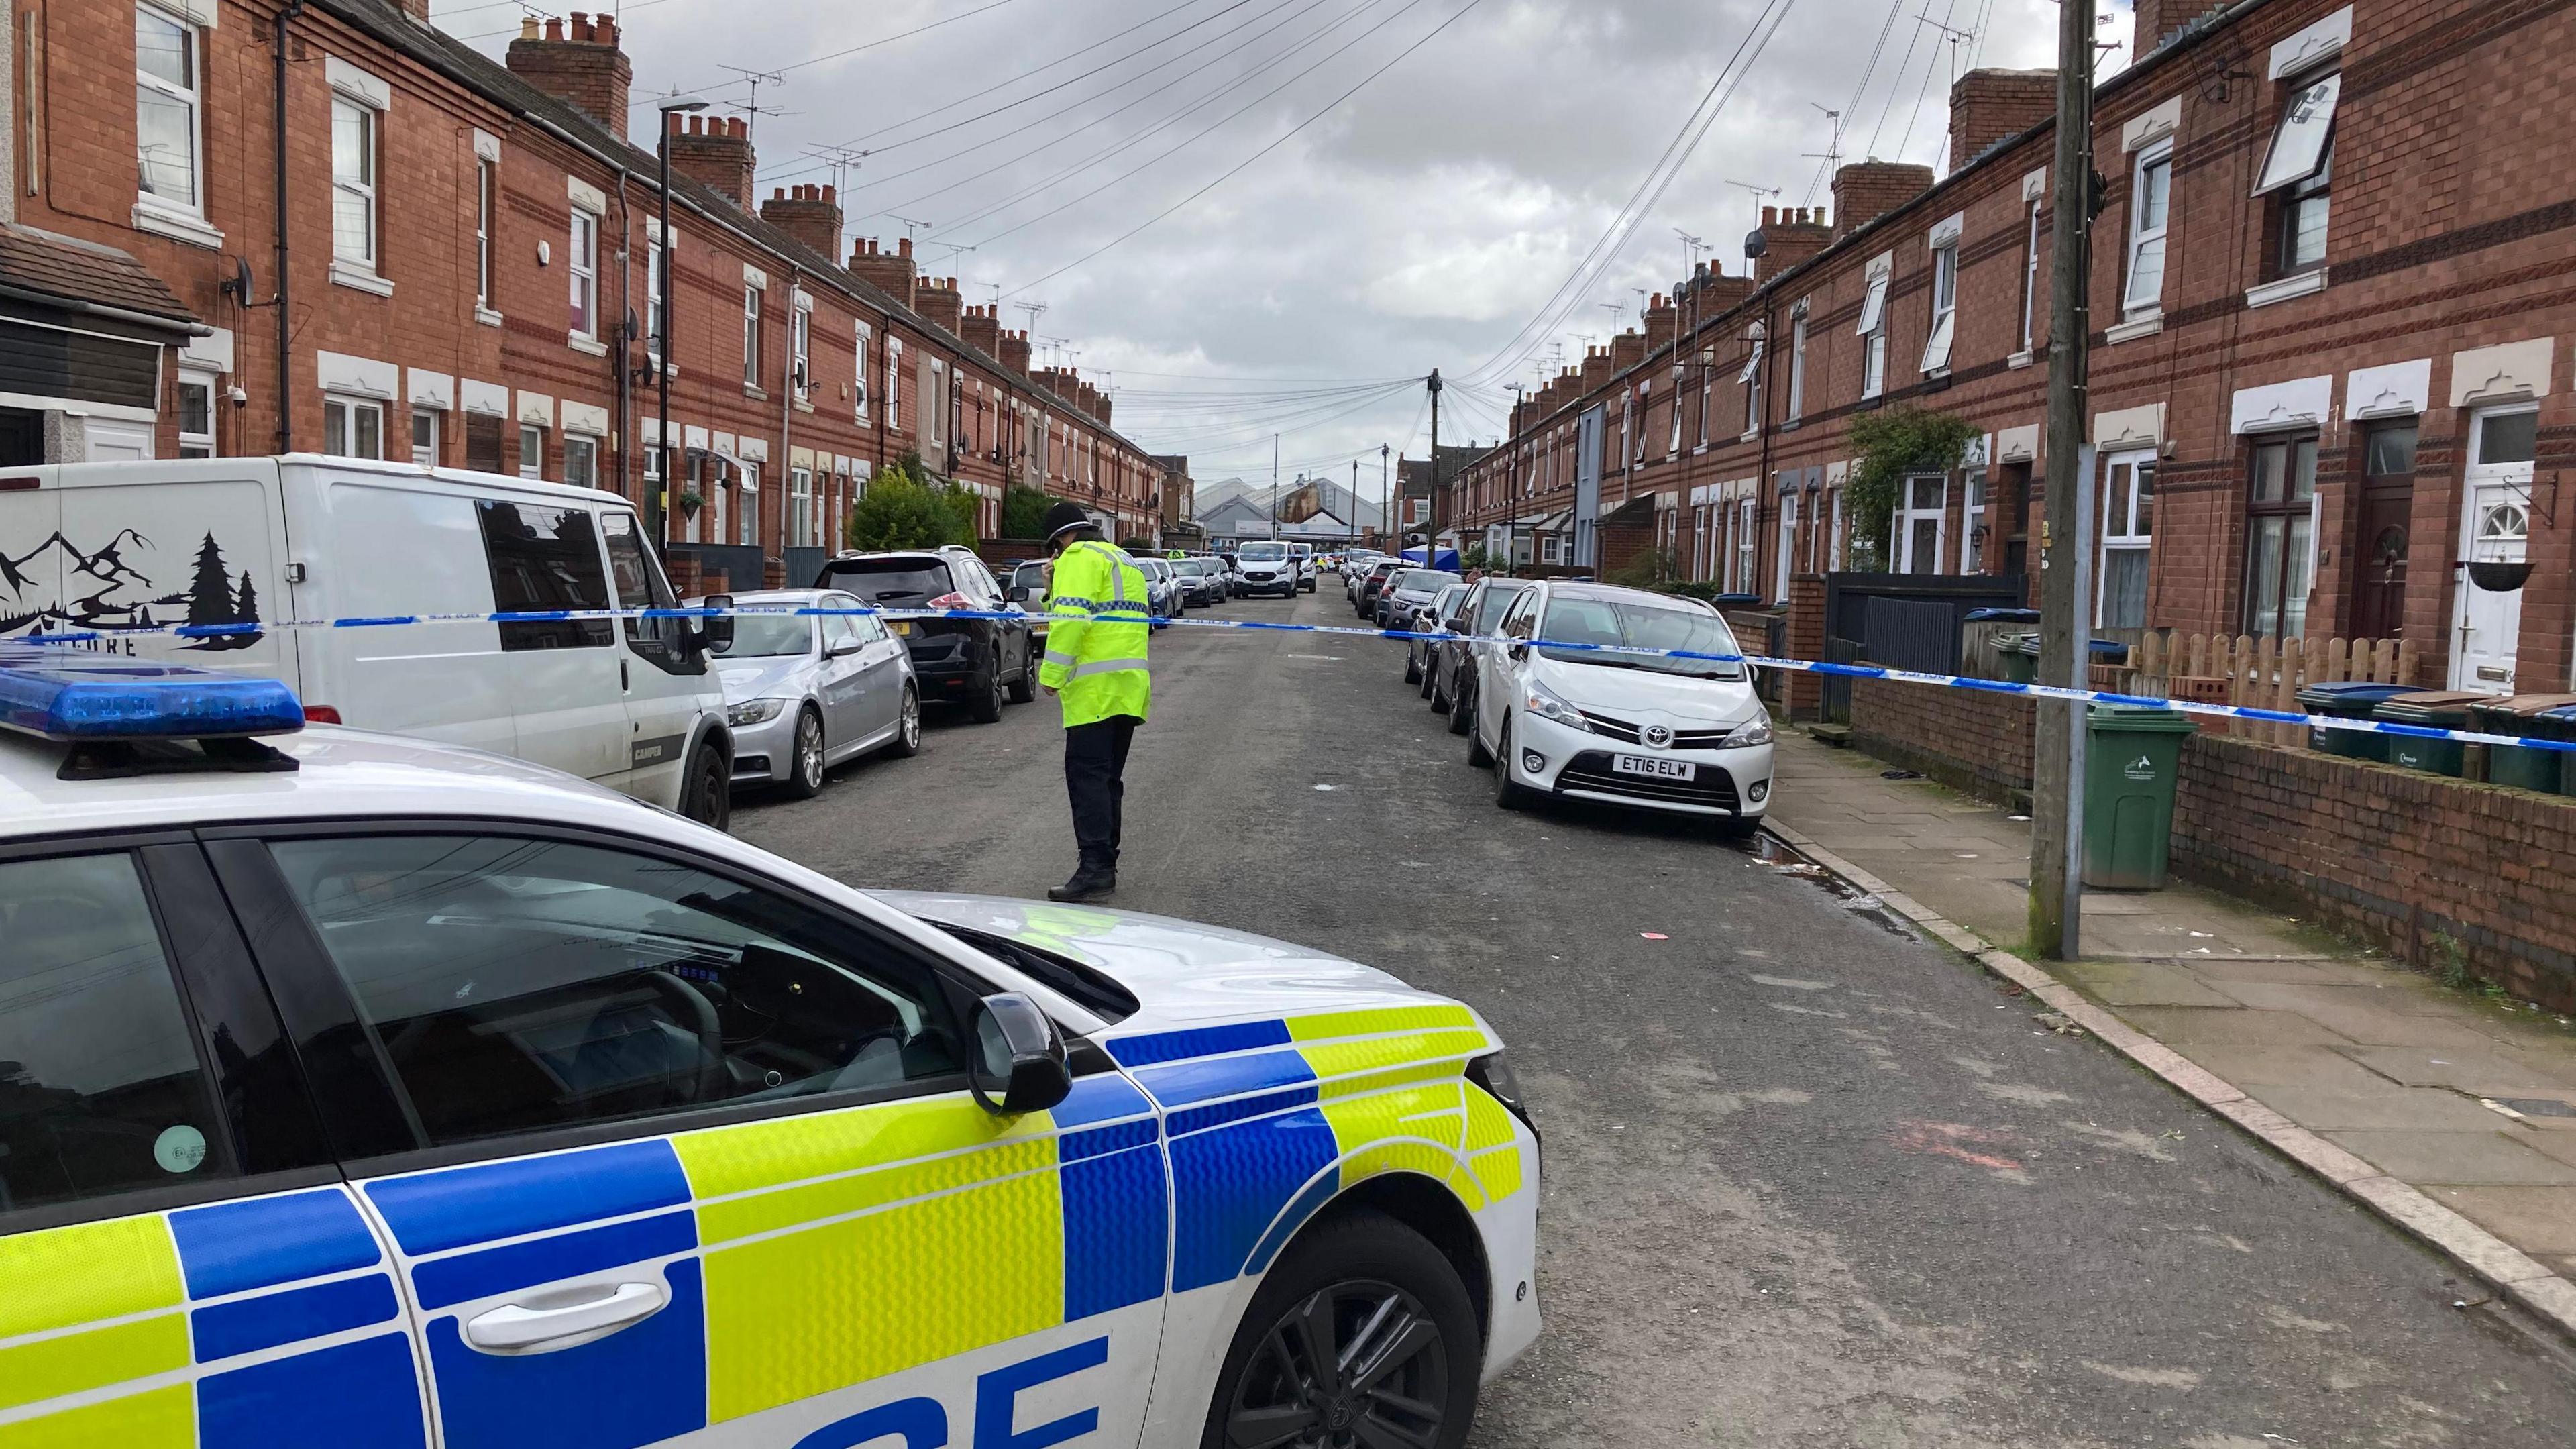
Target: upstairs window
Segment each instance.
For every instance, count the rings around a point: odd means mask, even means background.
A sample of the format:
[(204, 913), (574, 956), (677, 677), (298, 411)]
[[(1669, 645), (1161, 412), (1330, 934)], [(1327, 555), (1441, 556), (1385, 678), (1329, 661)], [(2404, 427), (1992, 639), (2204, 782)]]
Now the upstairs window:
[(2041, 203), (2035, 199), (2027, 205), (2025, 256), (2022, 283), (2019, 352), (2026, 357), (2034, 351), (2036, 308), (2040, 287), (2039, 263)]
[(873, 330), (867, 322), (860, 321), (855, 323), (854, 355), (855, 359), (854, 412), (855, 421), (864, 424), (870, 421), (870, 374), (869, 351)]
[(810, 403), (812, 390), (810, 364), (811, 309), (800, 305), (793, 312), (790, 341), (791, 349), (790, 361), (793, 390), (796, 400)]
[(761, 362), (762, 288), (747, 284), (744, 288), (743, 319), (743, 386), (756, 389), (760, 384)]
[(370, 272), (377, 270), (379, 233), (377, 204), (378, 112), (345, 97), (335, 97), (332, 104), (333, 258)]
[(2168, 140), (2140, 153), (2133, 174), (2129, 208), (2129, 229), (2124, 310), (2134, 313), (2160, 310), (2165, 277), (2172, 163), (2171, 144)]
[(1795, 422), (1802, 416), (1805, 398), (1808, 339), (1808, 302), (1802, 299), (1793, 309), (1790, 365), (1785, 413), (1785, 421)]
[(1751, 341), (1751, 348), (1738, 380), (1746, 388), (1746, 421), (1744, 436), (1751, 437), (1759, 433), (1763, 419), (1762, 390), (1766, 343), (1757, 330)]
[(135, 13), (138, 188), (143, 198), (193, 214), (202, 212), (199, 151), (200, 119), (199, 38), (194, 24), (149, 6), (138, 6)]
[(2276, 263), (2282, 276), (2311, 271), (2324, 263), (2328, 227), (2335, 114), (2340, 88), (2339, 73), (2303, 83), (2286, 105), (2259, 180), (2256, 195), (2278, 194)]
[(491, 160), (477, 158), (477, 203), (475, 239), (477, 272), (476, 304), (479, 309), (491, 310), (494, 294), (493, 255), (497, 177), (497, 167)]
[(1957, 297), (1958, 247), (1955, 240), (1932, 251), (1931, 322), (1926, 345), (1920, 364), (1920, 371), (1928, 375), (1948, 371), (1954, 341)]
[(567, 268), (570, 292), (570, 330), (575, 337), (594, 339), (598, 332), (598, 290), (597, 277), (599, 217), (577, 207), (570, 212), (567, 253)]
[(1892, 278), (1892, 258), (1883, 257), (1871, 264), (1867, 279), (1867, 288), (1856, 331), (1864, 342), (1862, 397), (1866, 399), (1882, 395), (1885, 385), (1887, 340), (1886, 331), (1886, 305)]

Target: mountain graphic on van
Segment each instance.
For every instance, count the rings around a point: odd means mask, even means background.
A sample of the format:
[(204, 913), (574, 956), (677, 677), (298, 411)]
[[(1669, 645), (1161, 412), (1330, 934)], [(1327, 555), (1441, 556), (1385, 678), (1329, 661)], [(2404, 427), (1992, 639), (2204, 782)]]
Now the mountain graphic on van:
[[(239, 575), (238, 586), (211, 531), (206, 533), (196, 554), (192, 577), (186, 590), (166, 590), (145, 568), (158, 548), (135, 528), (123, 528), (95, 549), (85, 549), (58, 530), (24, 553), (0, 552), (0, 634), (38, 637), (53, 632), (155, 627), (175, 623), (195, 625), (259, 623), (256, 587), (247, 571)], [(254, 632), (199, 639), (182, 647), (218, 652), (249, 647), (259, 636)], [(57, 577), (52, 599), (39, 597)]]

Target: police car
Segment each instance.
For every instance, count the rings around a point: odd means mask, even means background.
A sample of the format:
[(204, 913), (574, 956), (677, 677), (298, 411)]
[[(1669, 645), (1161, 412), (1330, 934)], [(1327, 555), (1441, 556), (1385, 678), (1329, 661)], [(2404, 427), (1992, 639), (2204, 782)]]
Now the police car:
[(282, 683), (60, 652), (0, 656), (0, 1358), (0, 1444), (159, 1446), (778, 1446), (783, 1449), (1462, 1445), (1480, 1386), (1532, 1345), (1539, 1144), (1492, 1032), (1474, 1012), (1363, 966), (1288, 944), (1149, 916), (966, 896), (870, 895), (603, 788), (495, 754), (304, 722)]

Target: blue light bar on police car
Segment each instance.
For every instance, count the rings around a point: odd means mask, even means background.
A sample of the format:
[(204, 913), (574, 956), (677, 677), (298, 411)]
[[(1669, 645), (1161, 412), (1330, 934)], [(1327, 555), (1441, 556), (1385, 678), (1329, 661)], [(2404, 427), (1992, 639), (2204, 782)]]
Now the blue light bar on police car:
[(303, 711), (293, 692), (280, 681), (227, 674), (180, 665), (74, 652), (59, 648), (0, 648), (0, 726), (59, 742), (154, 739), (203, 739), (285, 733), (303, 728)]

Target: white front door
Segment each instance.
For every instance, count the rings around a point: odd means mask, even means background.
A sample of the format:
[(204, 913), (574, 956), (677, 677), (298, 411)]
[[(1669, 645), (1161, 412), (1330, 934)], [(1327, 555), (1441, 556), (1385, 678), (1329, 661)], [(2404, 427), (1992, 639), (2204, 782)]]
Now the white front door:
[(2482, 411), (2472, 419), (2470, 459), (2464, 486), (2463, 562), (2456, 587), (2451, 689), (2504, 694), (2513, 692), (2523, 590), (2493, 590), (2480, 587), (2465, 564), (2524, 562), (2529, 532), (2537, 411), (2526, 407)]

